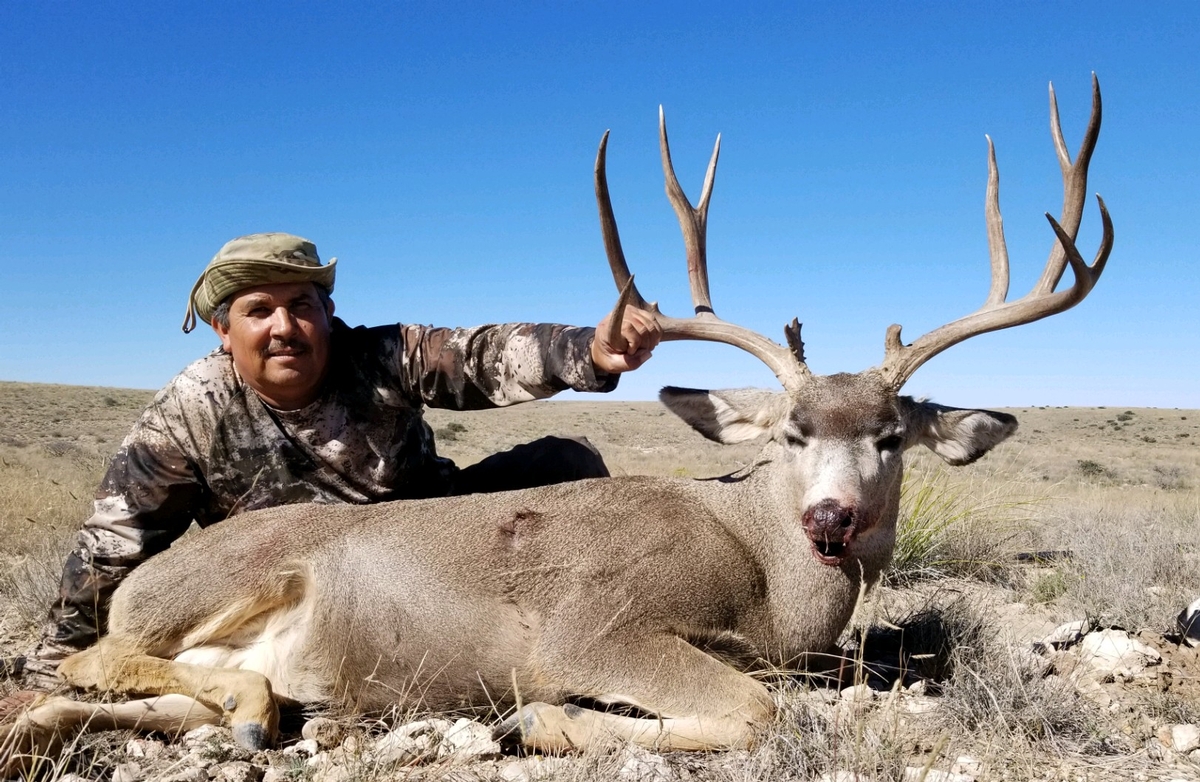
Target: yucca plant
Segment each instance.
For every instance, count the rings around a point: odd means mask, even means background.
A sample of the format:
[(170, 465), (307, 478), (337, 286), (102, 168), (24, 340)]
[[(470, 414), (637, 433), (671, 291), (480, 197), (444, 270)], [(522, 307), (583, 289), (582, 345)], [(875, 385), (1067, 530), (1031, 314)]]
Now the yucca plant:
[(953, 482), (945, 468), (938, 467), (928, 470), (910, 470), (904, 476), (895, 550), (891, 567), (885, 579), (892, 584), (910, 582), (918, 579), (951, 576), (982, 577), (990, 580), (999, 577), (1007, 567), (1014, 541), (1025, 534), (1030, 511), (1043, 501), (1044, 497), (1014, 497), (1005, 485), (980, 486)]

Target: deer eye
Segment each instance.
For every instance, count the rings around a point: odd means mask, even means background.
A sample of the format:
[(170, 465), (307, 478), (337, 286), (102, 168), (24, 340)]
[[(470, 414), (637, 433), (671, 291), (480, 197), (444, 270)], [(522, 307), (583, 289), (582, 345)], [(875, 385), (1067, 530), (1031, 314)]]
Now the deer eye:
[(788, 431), (784, 433), (784, 438), (787, 445), (797, 448), (803, 448), (807, 446), (808, 440), (800, 434)]
[(899, 450), (903, 443), (903, 438), (899, 435), (891, 435), (880, 439), (876, 442), (876, 446), (879, 452), (889, 452)]

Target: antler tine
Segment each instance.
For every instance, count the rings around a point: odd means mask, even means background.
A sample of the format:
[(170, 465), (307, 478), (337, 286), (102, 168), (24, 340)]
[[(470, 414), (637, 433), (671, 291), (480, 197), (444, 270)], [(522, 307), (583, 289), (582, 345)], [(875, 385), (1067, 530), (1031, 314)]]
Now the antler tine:
[[(658, 307), (647, 303), (637, 290), (627, 264), (622, 248), (608, 188), (606, 174), (606, 150), (609, 133), (606, 129), (600, 142), (594, 169), (595, 190), (604, 245), (612, 274), (622, 300), (640, 309), (656, 311)], [(624, 305), (618, 304), (619, 311), (614, 310), (619, 330), (620, 316), (624, 309)], [(626, 297), (626, 288), (630, 289)]]
[[(1093, 71), (1092, 78), (1093, 93), (1091, 114), (1076, 160), (1072, 163), (1062, 130), (1055, 92), (1052, 83), (1049, 87), (1049, 94), (1052, 136), (1063, 177), (1064, 199), (1062, 211), (1059, 222), (1073, 239), (1077, 236), (1087, 196), (1087, 174), (1091, 158), (1098, 140), (1102, 115), (1102, 104), (1097, 75)], [(1067, 255), (1059, 242), (1052, 247), (1052, 254), (1034, 290), (1043, 293), (1052, 292), (1057, 286), (1067, 266)]]
[(989, 158), (989, 173), (985, 202), (985, 211), (992, 279), (990, 290), (984, 306), (998, 306), (1006, 300), (1009, 287), (1009, 261), (999, 203), (999, 177), (994, 145), (989, 135), (984, 137), (987, 138)]
[(713, 315), (708, 293), (705, 241), (707, 211), (715, 177), (715, 170), (719, 149), (719, 138), (710, 162), (698, 208), (692, 209), (675, 176), (670, 161), (665, 129), (660, 106), (660, 137), (668, 196), (679, 218), (688, 252), (689, 275), (697, 316), (690, 318), (674, 318), (663, 315), (654, 303), (646, 303), (637, 290), (622, 251), (609, 195), (605, 172), (607, 131), (602, 138), (595, 165), (595, 187), (604, 242), (614, 279), (621, 293), (610, 319), (609, 337), (614, 345), (621, 345), (620, 320), (626, 306), (631, 305), (650, 311), (661, 326), (664, 340), (697, 340), (723, 343), (745, 350), (768, 366), (789, 393), (795, 393), (812, 378), (804, 360), (799, 323), (794, 320), (785, 330), (790, 349), (746, 328), (722, 320)]
[[(923, 363), (944, 350), (975, 335), (1028, 323), (1067, 310), (1084, 299), (1094, 286), (1104, 269), (1113, 245), (1113, 225), (1104, 201), (1097, 195), (1103, 231), (1096, 257), (1090, 266), (1084, 261), (1075, 244), (1086, 196), (1087, 168), (1098, 138), (1101, 114), (1101, 105), (1098, 81), (1093, 73), (1093, 101), (1091, 117), (1076, 161), (1072, 163), (1062, 135), (1054, 93), (1051, 86), (1052, 134), (1063, 175), (1064, 203), (1062, 218), (1057, 221), (1047, 212), (1047, 217), (1057, 238), (1040, 281), (1022, 299), (1006, 302), (1009, 272), (998, 193), (998, 174), (992, 142), (989, 137), (989, 177), (985, 209), (992, 269), (992, 283), (986, 303), (977, 311), (931, 331), (907, 346), (902, 343), (900, 325), (889, 326), (885, 338), (885, 358), (880, 370), (894, 388), (899, 389)], [(1072, 269), (1074, 280), (1071, 287), (1062, 291), (1054, 291), (1068, 263)]]
[(706, 229), (708, 206), (715, 180), (715, 172), (720, 150), (720, 135), (718, 134), (707, 171), (698, 208), (693, 208), (682, 188), (673, 169), (663, 108), (660, 104), (659, 113), (660, 147), (665, 180), (666, 193), (679, 221), (685, 244), (689, 278), (694, 310), (697, 315), (713, 312), (709, 290), (706, 254)]

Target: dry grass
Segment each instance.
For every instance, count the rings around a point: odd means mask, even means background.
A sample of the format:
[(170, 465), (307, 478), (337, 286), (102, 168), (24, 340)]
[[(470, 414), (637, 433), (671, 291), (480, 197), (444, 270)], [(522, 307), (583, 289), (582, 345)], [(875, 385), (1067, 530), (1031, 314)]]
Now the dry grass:
[[(777, 723), (754, 752), (666, 756), (669, 773), (704, 780), (809, 779), (834, 770), (858, 771), (876, 780), (900, 779), (907, 765), (946, 769), (960, 753), (976, 755), (995, 779), (1050, 778), (1057, 774), (1103, 779), (1127, 779), (1151, 762), (1112, 726), (1114, 717), (1083, 701), (1061, 679), (1043, 677), (1013, 650), (999, 608), (1020, 601), (1046, 626), (1085, 616), (1114, 626), (1167, 630), (1182, 605), (1200, 594), (1200, 412), (1135, 409), (1034, 408), (1013, 410), (1023, 427), (1013, 439), (974, 466), (949, 470), (924, 452), (911, 454), (905, 507), (909, 527), (891, 581), (905, 588), (881, 587), (859, 618), (860, 677), (887, 688), (888, 677), (928, 677), (940, 682), (939, 710), (932, 716), (900, 719), (895, 709), (829, 710), (829, 690), (794, 681), (777, 689), (780, 707)], [(150, 396), (149, 392), (0, 383), (0, 541), (0, 654), (21, 651), (31, 642), (56, 587), (58, 569), (111, 453)], [(533, 404), (506, 410), (469, 413), (429, 412), (442, 452), (464, 465), (504, 448), (547, 434), (587, 435), (600, 448), (614, 473), (705, 477), (726, 473), (745, 463), (758, 450), (755, 444), (727, 448), (705, 441), (654, 403), (569, 402)], [(1136, 708), (1162, 722), (1200, 720), (1200, 700), (1192, 691), (1140, 692)], [(552, 779), (614, 778), (628, 757), (597, 752), (553, 767)], [(108, 775), (119, 758), (112, 740), (97, 737), (83, 743), (71, 767), (93, 776)], [(1015, 563), (1014, 552), (1067, 551), (1070, 556), (1034, 565)], [(887, 627), (902, 627), (903, 651), (894, 663), (879, 662), (894, 639)], [(422, 778), (463, 778), (461, 770), (427, 768)], [(393, 778), (393, 769), (363, 769), (359, 779)], [(288, 778), (304, 779), (310, 773), (298, 768)]]

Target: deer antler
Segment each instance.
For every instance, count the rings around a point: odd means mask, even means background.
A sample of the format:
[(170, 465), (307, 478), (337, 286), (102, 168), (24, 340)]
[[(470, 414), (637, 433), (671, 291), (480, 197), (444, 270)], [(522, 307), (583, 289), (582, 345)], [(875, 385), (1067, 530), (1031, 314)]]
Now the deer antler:
[[(989, 174), (985, 209), (992, 274), (991, 286), (985, 303), (977, 311), (933, 330), (908, 345), (902, 344), (900, 324), (888, 327), (885, 342), (885, 358), (879, 369), (892, 387), (898, 390), (920, 366), (937, 354), (956, 344), (976, 335), (1028, 323), (1065, 311), (1082, 301), (1092, 289), (1103, 271), (1113, 244), (1113, 226), (1103, 199), (1097, 196), (1103, 227), (1103, 236), (1095, 259), (1090, 266), (1083, 260), (1075, 244), (1086, 200), (1087, 169), (1098, 138), (1101, 121), (1101, 97), (1097, 78), (1093, 72), (1093, 95), (1091, 116), (1076, 160), (1072, 163), (1062, 132), (1054, 89), (1050, 86), (1051, 130), (1063, 178), (1064, 202), (1061, 217), (1057, 221), (1047, 212), (1047, 218), (1057, 238), (1041, 278), (1028, 294), (1016, 301), (1006, 302), (1009, 282), (1009, 263), (999, 205), (999, 179), (993, 143), (989, 137)], [(1055, 290), (1069, 262), (1075, 279), (1070, 288), (1062, 291)]]
[(661, 314), (656, 303), (648, 303), (637, 290), (623, 253), (608, 191), (605, 168), (608, 131), (601, 139), (595, 166), (595, 186), (602, 233), (610, 268), (621, 296), (610, 318), (610, 338), (615, 345), (623, 343), (619, 333), (623, 309), (629, 304), (652, 313), (662, 329), (664, 340), (699, 340), (725, 343), (749, 352), (770, 368), (787, 391), (795, 392), (810, 379), (811, 375), (805, 363), (799, 323), (795, 320), (784, 329), (790, 348), (786, 348), (758, 333), (720, 319), (714, 314), (709, 293), (706, 251), (706, 227), (708, 207), (714, 183), (720, 143), (718, 135), (707, 171), (698, 207), (693, 208), (676, 177), (671, 160), (663, 111), (660, 106), (660, 147), (668, 197), (678, 218), (685, 243), (689, 280), (695, 316), (691, 318), (674, 318)]

